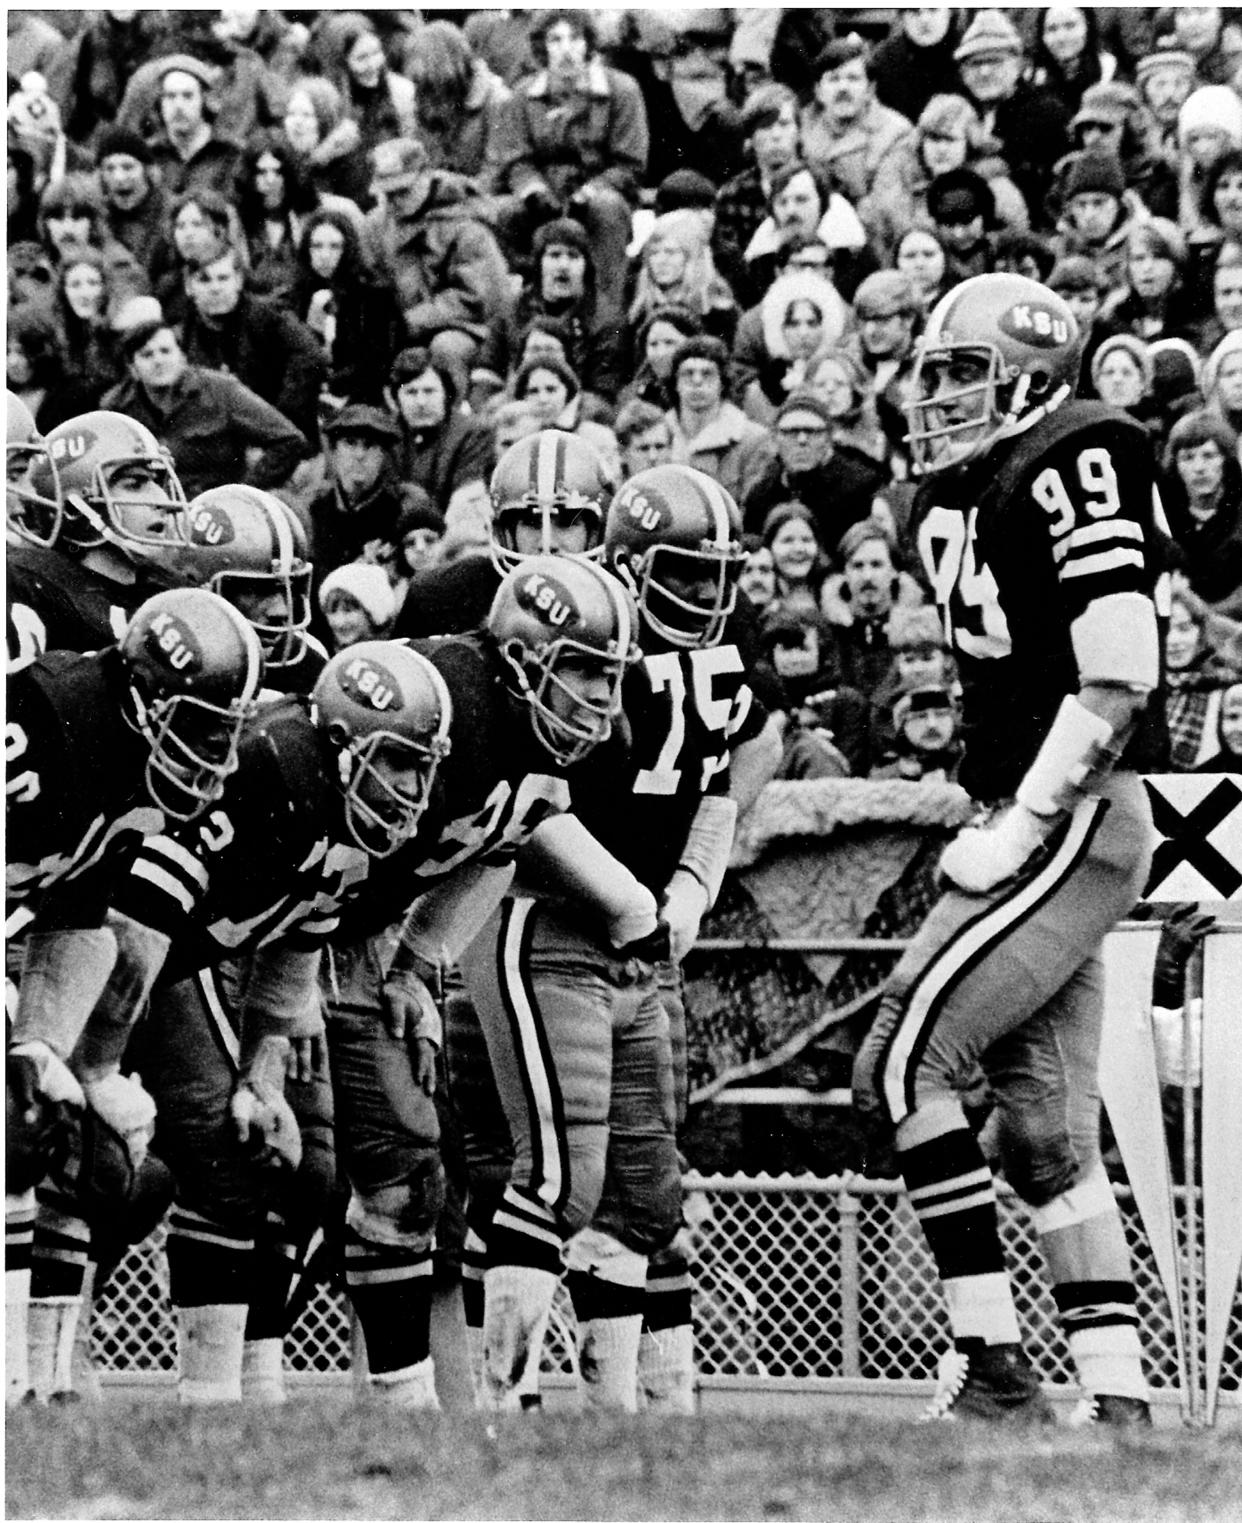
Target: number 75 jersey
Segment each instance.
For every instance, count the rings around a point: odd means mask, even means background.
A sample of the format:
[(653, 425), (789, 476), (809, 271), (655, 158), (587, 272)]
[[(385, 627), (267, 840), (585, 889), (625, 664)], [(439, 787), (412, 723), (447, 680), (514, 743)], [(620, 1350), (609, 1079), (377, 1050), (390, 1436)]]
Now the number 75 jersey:
[[(978, 799), (997, 800), (1011, 796), (1042, 743), (1064, 695), (1080, 690), (1085, 669), (1125, 672), (1135, 597), (1155, 600), (1162, 552), (1154, 529), (1163, 516), (1158, 504), (1150, 444), (1143, 429), (1122, 412), (1094, 402), (1070, 402), (962, 473), (931, 479), (919, 492), (914, 519), (918, 548), (962, 678), (964, 758), (961, 781)], [(1121, 763), (1141, 770), (1160, 766), (1164, 736), (1162, 704), (1153, 696)]]
[(706, 649), (664, 651), (647, 655), (625, 676), (622, 717), (611, 740), (568, 773), (573, 811), (592, 834), (658, 896), (675, 870), (700, 801), (704, 794), (727, 791), (731, 752), (760, 733), (768, 714), (747, 683), (743, 660), (735, 644), (724, 644)]

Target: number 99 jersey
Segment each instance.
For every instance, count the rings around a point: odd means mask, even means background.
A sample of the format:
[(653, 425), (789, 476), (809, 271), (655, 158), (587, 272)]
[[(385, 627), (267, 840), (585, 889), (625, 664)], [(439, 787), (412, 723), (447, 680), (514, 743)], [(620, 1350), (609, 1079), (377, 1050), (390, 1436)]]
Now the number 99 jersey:
[[(918, 546), (962, 678), (965, 755), (960, 780), (975, 797), (992, 802), (1012, 796), (1052, 723), (1062, 699), (1093, 679), (1131, 686), (1159, 662), (1138, 660), (1151, 628), (1150, 607), (1161, 568), (1155, 534), (1157, 497), (1151, 448), (1144, 430), (1125, 414), (1098, 402), (1070, 402), (963, 471), (932, 477), (920, 490), (913, 517)], [(1153, 694), (1119, 764), (1135, 770), (1160, 770), (1166, 739), (1161, 700)]]

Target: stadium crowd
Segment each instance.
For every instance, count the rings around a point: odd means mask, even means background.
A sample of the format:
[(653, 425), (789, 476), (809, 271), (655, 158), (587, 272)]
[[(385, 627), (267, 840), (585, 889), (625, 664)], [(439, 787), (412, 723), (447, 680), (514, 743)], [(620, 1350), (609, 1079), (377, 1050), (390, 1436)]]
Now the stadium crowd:
[[(734, 767), (770, 733), (780, 742), (761, 776), (953, 781), (960, 765), (960, 682), (910, 517), (916, 488), (906, 415), (923, 326), (939, 300), (968, 278), (1003, 271), (1037, 280), (1065, 301), (1085, 338), (1078, 396), (1110, 403), (1142, 427), (1158, 459), (1167, 722), (1173, 770), (1242, 772), (1242, 20), (1209, 8), (509, 10), (8, 12), (8, 348), (10, 486), (41, 439), (97, 529), (89, 470), (159, 448), (201, 524), (235, 526), (252, 512), (305, 569), (305, 622), (335, 673), (353, 646), (462, 633), (489, 617), (500, 572), (563, 545), (504, 514), (541, 491), (549, 430), (581, 501), (606, 509), (621, 481), (675, 465), (715, 481), (740, 514), (739, 597), (729, 623), (749, 684), (774, 722), (731, 739)], [(465, 1172), (497, 1182), (485, 1221), (460, 1225), (481, 1330), (483, 1268), (515, 1306), (550, 1277), (545, 1243), (572, 1221), (586, 1247), (568, 1261), (601, 1370), (647, 1273), (678, 1307), (649, 1322), (651, 1399), (685, 1400), (683, 1331), (689, 1294), (684, 1261), (621, 1263), (609, 1222), (616, 1180), (596, 1179), (596, 1201), (539, 1205), (504, 1184), (513, 1158), (467, 1127)], [(325, 995), (338, 1031), (358, 1027), (332, 1056), (336, 1109), (352, 1142), (346, 1269), (367, 1337), (432, 1270), (427, 1224), (394, 1216), (372, 1159), (365, 1027), (381, 1005), (370, 928), (333, 957)], [(30, 1366), (15, 1393), (69, 1394), (76, 1308), (139, 1228), (103, 1230), (61, 1181), (9, 1232), (34, 1255)], [(210, 1267), (240, 1246), (260, 1255), (249, 1221), (220, 1225), (214, 1180), (172, 1210), (187, 1399), (228, 1399)], [(250, 1390), (280, 1395), (280, 1333), (318, 1210), (309, 1190), (268, 1248), (265, 1304), (234, 1294)], [(26, 506), (9, 554), (41, 523), (45, 550), (131, 589), (136, 575), (106, 540), (64, 537)], [(416, 1056), (421, 1158), (460, 1138), (423, 1052)], [(422, 1343), (371, 1356), (375, 1386), (433, 1401)], [(168, 1033), (194, 997), (181, 991), (125, 1063), (168, 1075), (186, 1055)], [(308, 1166), (316, 1123), (282, 1133), (283, 1112), (254, 1120), (270, 1162)], [(15, 671), (46, 649), (96, 649), (9, 618)], [(460, 981), (440, 1002), (464, 1052), (480, 1042)], [(148, 1226), (168, 1209), (170, 1180), (152, 1176), (133, 1215)], [(199, 1139), (189, 1122), (164, 1161), (192, 1178)], [(439, 1049), (438, 1018), (411, 996), (410, 1027)], [(463, 964), (473, 1004), (486, 1005), (489, 971)], [(518, 1169), (539, 1161), (539, 1139), (515, 1137)], [(713, 872), (670, 862), (709, 899)], [(259, 1099), (275, 1047), (250, 1055)], [(532, 1389), (516, 1366), (496, 1388)], [(696, 929), (704, 901), (669, 925)], [(668, 1169), (636, 1147), (635, 1170)], [(609, 637), (625, 651), (626, 614)]]

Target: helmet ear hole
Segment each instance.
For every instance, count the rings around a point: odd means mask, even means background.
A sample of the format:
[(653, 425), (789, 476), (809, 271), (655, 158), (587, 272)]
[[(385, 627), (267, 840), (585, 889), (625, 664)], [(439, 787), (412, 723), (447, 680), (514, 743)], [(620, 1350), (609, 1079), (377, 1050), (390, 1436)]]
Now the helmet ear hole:
[(342, 719), (337, 719), (330, 722), (326, 729), (327, 736), (333, 745), (340, 749), (344, 749), (349, 745), (350, 735), (347, 724)]

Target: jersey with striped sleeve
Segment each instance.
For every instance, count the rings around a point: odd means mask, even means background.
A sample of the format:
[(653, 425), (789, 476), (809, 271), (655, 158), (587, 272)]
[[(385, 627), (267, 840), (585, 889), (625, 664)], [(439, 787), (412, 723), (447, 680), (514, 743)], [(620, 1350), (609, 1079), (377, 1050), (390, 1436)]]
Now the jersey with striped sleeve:
[(676, 869), (701, 798), (706, 794), (727, 792), (730, 756), (737, 747), (762, 732), (768, 713), (751, 689), (738, 648), (730, 643), (705, 649), (665, 650), (647, 655), (627, 673), (623, 689), (623, 717), (609, 742), (569, 772), (574, 811), (589, 831), (658, 896)]
[[(1053, 722), (1062, 698), (1083, 686), (1080, 658), (1094, 649), (1107, 669), (1124, 669), (1124, 653), (1105, 648), (1128, 628), (1120, 613), (1134, 597), (1154, 599), (1160, 571), (1154, 463), (1145, 431), (1125, 414), (1098, 402), (1070, 402), (962, 472), (934, 477), (920, 489), (913, 516), (918, 547), (962, 678), (964, 758), (960, 780), (974, 796), (991, 802), (1012, 796)], [(1163, 704), (1153, 692), (1120, 763), (1137, 770), (1158, 770), (1165, 748)]]
[(43, 895), (89, 875), (96, 885), (128, 856), (145, 836), (164, 829), (165, 816), (148, 795), (144, 776), (150, 752), (147, 741), (123, 719), (127, 680), (118, 650), (87, 655), (53, 651), (8, 676), (5, 724), (6, 764), (6, 910), (9, 936), (31, 924)]

